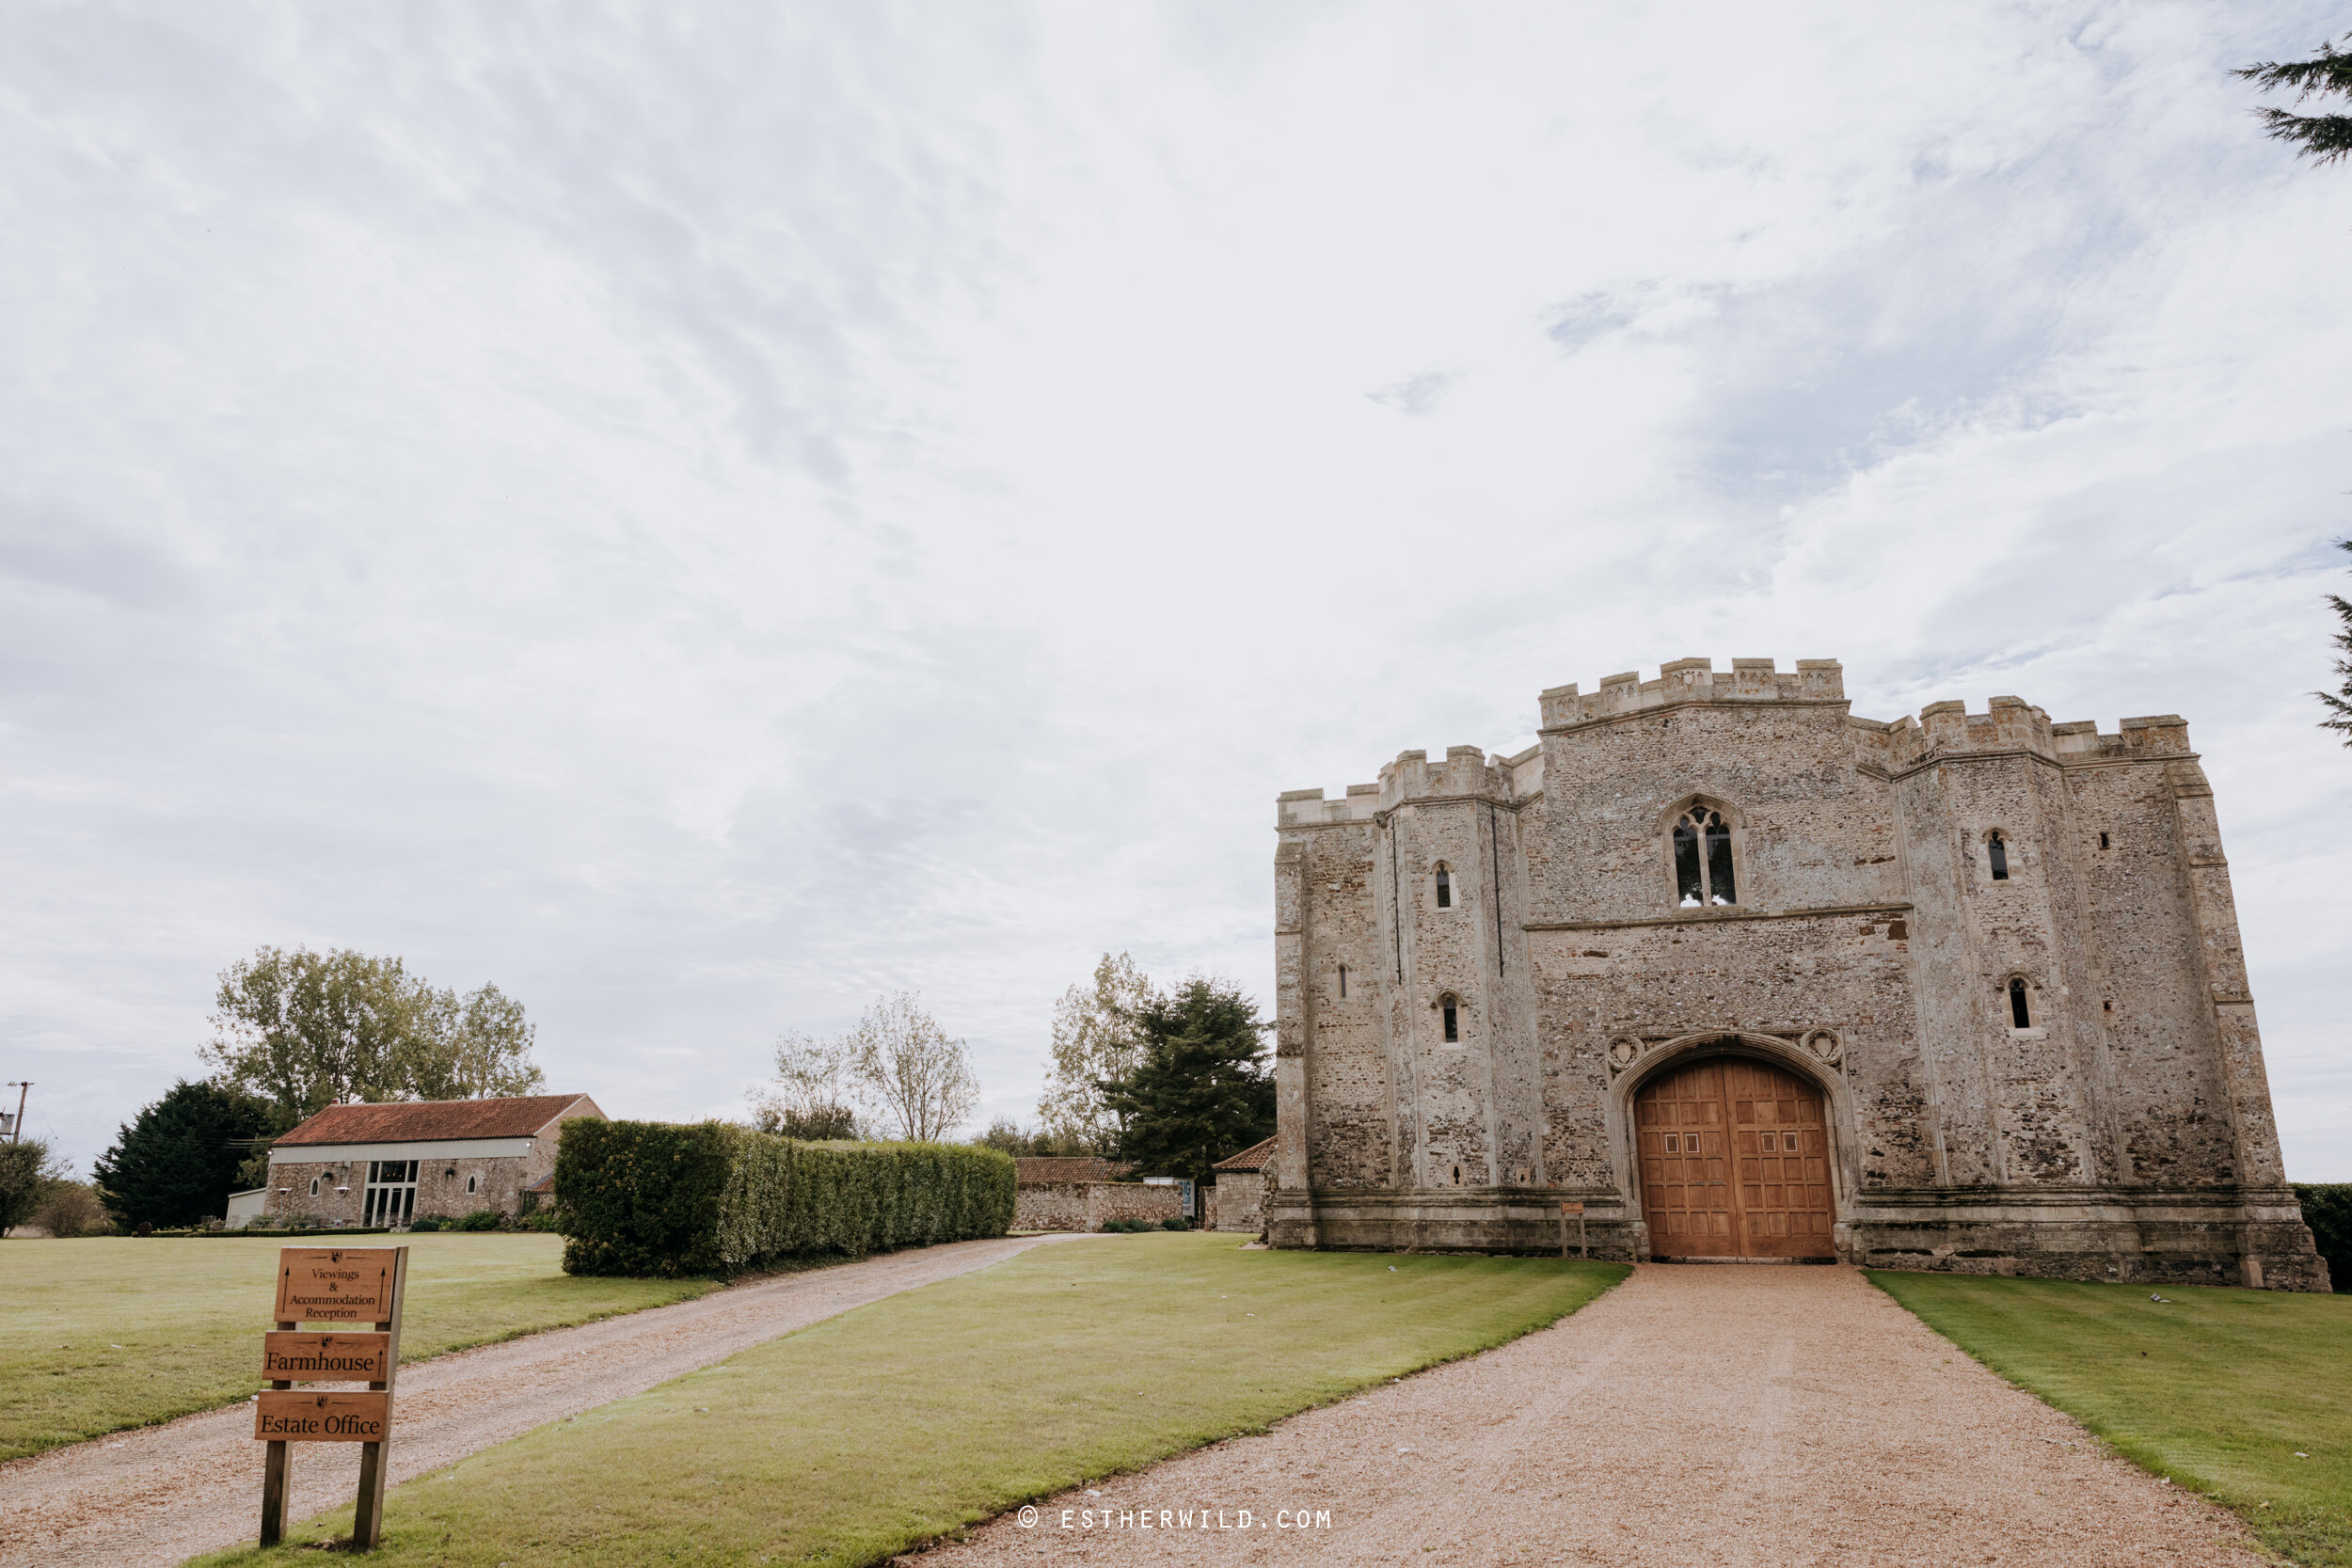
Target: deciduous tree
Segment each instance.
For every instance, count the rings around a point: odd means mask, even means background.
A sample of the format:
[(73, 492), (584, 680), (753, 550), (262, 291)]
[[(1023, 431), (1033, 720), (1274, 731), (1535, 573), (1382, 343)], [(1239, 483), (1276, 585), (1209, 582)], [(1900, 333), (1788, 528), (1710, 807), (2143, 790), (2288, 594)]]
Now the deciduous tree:
[(539, 1069), (529, 1060), (534, 1034), (520, 1006), (488, 984), (463, 999), (406, 972), (402, 960), (339, 949), (323, 953), (265, 947), (221, 972), (212, 1041), (199, 1048), (222, 1084), (268, 1101), (288, 1127), (334, 1103), (530, 1093), (544, 1082)]
[(20, 1137), (0, 1145), (0, 1234), (16, 1226), (25, 1224), (45, 1201), (55, 1184), (71, 1178), (71, 1168), (43, 1139)]
[(1057, 1005), (1053, 1022), (1047, 1081), (1037, 1109), (1045, 1136), (1075, 1151), (1103, 1152), (1114, 1147), (1121, 1124), (1099, 1085), (1126, 1076), (1140, 1059), (1141, 1037), (1133, 1017), (1154, 997), (1149, 978), (1124, 952), (1115, 958), (1106, 952), (1096, 966), (1090, 986), (1072, 986)]
[(857, 1094), (881, 1122), (901, 1139), (938, 1142), (966, 1119), (977, 1105), (980, 1091), (963, 1040), (950, 1038), (910, 992), (879, 998), (847, 1038)]
[(405, 1075), (409, 1090), (426, 1101), (528, 1095), (545, 1086), (543, 1070), (530, 1059), (536, 1034), (521, 1003), (506, 996), (492, 983), (460, 998), (453, 990), (434, 991), (411, 1046)]
[(775, 1042), (773, 1079), (748, 1091), (755, 1125), (761, 1130), (811, 1140), (862, 1137), (866, 1131), (858, 1122), (852, 1056), (844, 1040), (818, 1038), (798, 1031), (787, 1031)]
[[(978, 1101), (978, 1086), (964, 1041), (950, 1038), (910, 992), (882, 996), (867, 1008), (856, 1029), (826, 1040), (793, 1030), (779, 1037), (774, 1053), (774, 1078), (749, 1092), (756, 1126), (806, 1137), (812, 1128), (825, 1136), (879, 1135), (916, 1141), (940, 1141), (969, 1117)], [(852, 1130), (836, 1132), (844, 1117)]]

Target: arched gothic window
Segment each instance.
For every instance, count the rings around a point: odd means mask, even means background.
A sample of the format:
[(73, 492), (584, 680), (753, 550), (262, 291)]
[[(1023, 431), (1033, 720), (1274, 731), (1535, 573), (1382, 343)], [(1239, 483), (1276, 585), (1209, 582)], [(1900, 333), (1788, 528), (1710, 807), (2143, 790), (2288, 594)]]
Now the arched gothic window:
[(1453, 894), (1453, 884), (1449, 868), (1441, 863), (1436, 869), (1435, 881), (1436, 904), (1438, 909), (1454, 908)]
[(1987, 839), (1987, 848), (1992, 879), (2009, 879), (2010, 874), (2006, 846), (2000, 833), (1996, 830)]
[(1734, 905), (1737, 898), (1730, 828), (1716, 810), (1696, 804), (1681, 816), (1673, 832), (1678, 906), (1688, 908)]
[(2009, 983), (2008, 990), (2012, 1026), (2016, 1029), (2023, 1030), (2032, 1028), (2027, 986), (2024, 977), (2012, 977)]
[(1441, 998), (1440, 1005), (1442, 1023), (1442, 1038), (1447, 1043), (1459, 1043), (1458, 1006), (1456, 998), (1449, 992)]

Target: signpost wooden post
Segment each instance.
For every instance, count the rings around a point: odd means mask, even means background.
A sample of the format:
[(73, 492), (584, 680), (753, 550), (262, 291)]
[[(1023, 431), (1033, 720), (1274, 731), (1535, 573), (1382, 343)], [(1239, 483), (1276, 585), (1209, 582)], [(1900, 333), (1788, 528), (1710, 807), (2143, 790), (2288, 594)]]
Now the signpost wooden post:
[(1568, 1256), (1567, 1219), (1572, 1214), (1577, 1218), (1578, 1257), (1587, 1257), (1584, 1207), (1581, 1202), (1562, 1202), (1561, 1207), (1561, 1255), (1565, 1259)]
[[(273, 1381), (257, 1399), (255, 1438), (267, 1442), (260, 1544), (266, 1547), (282, 1540), (291, 1484), (291, 1442), (361, 1442), (360, 1471), (352, 1547), (369, 1551), (379, 1545), (407, 1259), (406, 1246), (350, 1248), (282, 1247), (273, 1331), (264, 1336), (262, 1371)], [(297, 1382), (361, 1382), (367, 1392), (296, 1391)], [(300, 1331), (302, 1323), (349, 1323), (353, 1330), (326, 1333)]]

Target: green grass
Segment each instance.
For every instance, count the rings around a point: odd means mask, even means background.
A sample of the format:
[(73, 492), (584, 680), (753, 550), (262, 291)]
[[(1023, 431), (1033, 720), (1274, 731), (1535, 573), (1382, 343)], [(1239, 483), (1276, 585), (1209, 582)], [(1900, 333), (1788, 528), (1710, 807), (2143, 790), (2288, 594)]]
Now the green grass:
[[(16, 1458), (114, 1431), (151, 1424), (244, 1399), (258, 1387), (262, 1336), (271, 1326), (276, 1259), (286, 1236), (245, 1240), (108, 1238), (8, 1241), (0, 1244), (0, 1460)], [(715, 1287), (710, 1280), (577, 1279), (560, 1273), (561, 1237), (538, 1234), (462, 1234), (410, 1237), (411, 1276), (404, 1323), (403, 1361), (691, 1297)]]
[[(1247, 1251), (1229, 1235), (1161, 1233), (1044, 1245), (993, 1267), (849, 1312), (590, 1415), (542, 1428), (393, 1491), (387, 1507), (386, 1561), (420, 1564), (873, 1562), (1031, 1499), (1243, 1432), (1393, 1376), (1502, 1343), (1573, 1310), (1625, 1276), (1624, 1266), (1544, 1259)], [(297, 1546), (222, 1553), (208, 1563), (308, 1560)], [(349, 1509), (289, 1531), (294, 1543), (348, 1533)]]
[(2078, 1420), (2147, 1469), (2209, 1495), (2246, 1517), (2266, 1547), (2297, 1562), (2352, 1567), (2352, 1297), (2210, 1288), (2130, 1286), (1872, 1271), (1873, 1282), (1977, 1360)]

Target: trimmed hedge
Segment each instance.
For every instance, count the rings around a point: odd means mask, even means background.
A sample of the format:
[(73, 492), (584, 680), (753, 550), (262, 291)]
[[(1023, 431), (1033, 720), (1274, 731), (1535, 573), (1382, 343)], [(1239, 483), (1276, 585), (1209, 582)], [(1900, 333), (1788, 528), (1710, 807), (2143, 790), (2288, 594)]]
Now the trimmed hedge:
[(925, 1144), (805, 1143), (718, 1121), (686, 1125), (574, 1118), (564, 1122), (554, 1175), (556, 1208), (564, 1216), (565, 1272), (578, 1275), (675, 1275), (739, 1273), (785, 1259), (826, 1255), (860, 1256), (890, 1248), (1006, 1234), (1014, 1213), (1015, 1164), (1010, 1157), (980, 1147)]
[(2304, 1220), (2312, 1232), (2317, 1250), (2328, 1265), (2334, 1290), (2340, 1293), (2352, 1293), (2352, 1183), (2305, 1184), (2294, 1184)]

